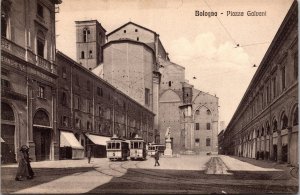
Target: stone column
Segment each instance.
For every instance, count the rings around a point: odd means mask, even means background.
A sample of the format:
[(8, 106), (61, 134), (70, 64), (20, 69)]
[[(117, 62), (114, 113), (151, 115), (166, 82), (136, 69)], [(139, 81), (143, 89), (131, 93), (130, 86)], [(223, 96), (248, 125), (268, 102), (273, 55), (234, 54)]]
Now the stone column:
[(273, 131), (271, 130), (272, 131), (270, 135), (269, 141), (270, 153), (269, 159), (272, 160), (274, 160), (274, 156), (273, 141)]
[(266, 156), (267, 152), (266, 148), (267, 142), (267, 135), (264, 135), (264, 160), (267, 160), (267, 154)]
[(281, 132), (282, 131), (278, 130), (277, 143), (277, 163), (282, 163), (282, 143)]
[(288, 146), (288, 152), (287, 150), (288, 154), (288, 162), (290, 165), (291, 160), (290, 157), (291, 153), (290, 146), (291, 148), (291, 143), (292, 131), (292, 127), (288, 127), (288, 143), (287, 148)]

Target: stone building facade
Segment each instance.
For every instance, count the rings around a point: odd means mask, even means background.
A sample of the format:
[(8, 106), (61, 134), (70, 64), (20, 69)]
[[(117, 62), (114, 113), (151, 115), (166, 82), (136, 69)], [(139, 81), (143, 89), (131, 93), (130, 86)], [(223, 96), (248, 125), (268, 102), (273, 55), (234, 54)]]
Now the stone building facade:
[[(103, 55), (103, 63), (93, 70), (96, 74), (122, 91), (150, 110), (155, 114), (154, 120), (155, 142), (165, 144), (165, 134), (168, 127), (171, 127), (172, 145), (174, 153), (183, 153), (187, 151), (192, 153), (209, 152), (217, 152), (218, 110), (218, 98), (203, 92), (197, 90), (185, 80), (185, 68), (172, 62), (171, 62), (166, 51), (161, 42), (158, 34), (155, 32), (132, 22), (128, 22), (107, 35), (107, 43), (102, 47)], [(187, 104), (185, 91), (189, 91), (190, 99)], [(191, 114), (187, 116), (183, 114), (189, 109)], [(206, 114), (210, 111), (210, 115)], [(85, 23), (82, 20), (81, 24)], [(90, 22), (86, 21), (87, 25)]]
[(55, 10), (57, 5), (62, 2), (59, 0), (34, 0), (30, 1), (24, 0), (2, 0), (1, 3), (1, 162), (6, 163), (15, 162), (18, 157), (19, 148), (23, 145), (29, 145), (30, 149), (30, 156), (35, 160), (51, 160), (58, 159), (58, 141), (56, 122), (56, 90), (57, 66), (55, 62)]
[(270, 160), (276, 161), (280, 163), (285, 162), (294, 165), (298, 165), (298, 9), (297, 1), (294, 1), (273, 40), (241, 101), (234, 115), (224, 133), (224, 153), (229, 154), (252, 158)]
[[(69, 57), (58, 51), (57, 53), (58, 75), (58, 121), (58, 131), (61, 133), (70, 132), (77, 139), (79, 143), (84, 149), (84, 153), (87, 151), (89, 146), (91, 146), (95, 157), (102, 157), (106, 156), (106, 140), (114, 135), (114, 134), (121, 138), (128, 139), (132, 138), (137, 134), (148, 142), (152, 142), (154, 138), (153, 126), (154, 114), (149, 110), (107, 82), (100, 78), (85, 67), (69, 58)], [(63, 145), (61, 145), (61, 158), (68, 158), (68, 155), (64, 153)], [(72, 149), (76, 149), (76, 144), (69, 143)], [(81, 157), (73, 153), (72, 159)]]

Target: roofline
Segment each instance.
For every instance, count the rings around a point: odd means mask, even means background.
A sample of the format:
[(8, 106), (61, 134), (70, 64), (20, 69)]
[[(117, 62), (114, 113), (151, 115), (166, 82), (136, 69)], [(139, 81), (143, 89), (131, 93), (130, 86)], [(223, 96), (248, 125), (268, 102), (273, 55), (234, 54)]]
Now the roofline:
[(106, 36), (109, 36), (115, 32), (119, 30), (125, 26), (129, 24), (132, 24), (143, 29), (155, 34), (156, 35), (158, 34), (154, 31), (142, 26), (130, 21), (131, 22), (128, 22), (114, 30), (107, 34)]
[(273, 39), (260, 64), (252, 79), (251, 80), (250, 84), (249, 84), (247, 89), (236, 110), (229, 123), (227, 127), (230, 127), (233, 122), (233, 120), (239, 112), (238, 112), (242, 105), (244, 103), (250, 92), (250, 91), (260, 75), (261, 75), (262, 69), (266, 67), (268, 58), (270, 57), (270, 53), (273, 52), (275, 45), (277, 42), (280, 36), (282, 36), (282, 32), (286, 26), (287, 25), (287, 21), (291, 18), (291, 16), (296, 8), (296, 12), (298, 12), (298, 4), (296, 0), (294, 0), (285, 17), (275, 35)]
[(130, 97), (124, 93), (120, 90), (115, 87), (111, 84), (103, 79), (99, 77), (89, 70), (81, 65), (77, 62), (62, 52), (58, 50), (56, 50), (56, 54), (60, 54), (57, 56), (62, 55), (60, 56), (68, 60), (74, 65), (79, 68), (80, 68), (85, 71), (89, 74), (93, 76), (96, 79), (100, 80), (105, 84), (110, 87), (115, 91), (116, 91), (127, 98), (134, 103), (135, 103), (143, 109), (148, 111), (148, 112), (154, 116), (156, 115), (153, 112), (142, 105), (135, 100)]
[(155, 53), (153, 49), (149, 46), (146, 44), (142, 42), (136, 41), (132, 39), (120, 39), (118, 40), (113, 40), (108, 42), (102, 46), (103, 49), (107, 47), (111, 44), (116, 43), (134, 43), (132, 44), (142, 45), (147, 48), (150, 49), (154, 56), (155, 54)]
[(75, 21), (75, 24), (79, 24), (89, 22), (96, 22), (96, 24), (98, 24), (103, 31), (106, 32), (107, 32), (105, 28), (100, 24), (102, 23), (97, 22), (99, 21), (94, 19), (92, 20), (87, 20)]

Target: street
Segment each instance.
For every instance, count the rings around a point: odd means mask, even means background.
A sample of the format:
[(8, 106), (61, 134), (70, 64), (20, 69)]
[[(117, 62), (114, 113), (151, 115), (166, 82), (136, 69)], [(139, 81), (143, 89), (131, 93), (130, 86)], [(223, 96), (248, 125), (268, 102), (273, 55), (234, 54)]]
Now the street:
[(2, 193), (19, 193), (23, 194), (42, 193), (105, 193), (142, 194), (157, 193), (161, 194), (174, 193), (184, 194), (189, 193), (215, 193), (219, 194), (234, 193), (296, 193), (298, 190), (298, 179), (294, 178), (290, 175), (291, 168), (284, 164), (279, 164), (263, 161), (258, 161), (250, 159), (217, 155), (206, 156), (194, 155), (183, 155), (170, 158), (164, 157), (160, 158), (160, 166), (155, 167), (153, 158), (149, 157), (144, 161), (123, 161), (111, 162), (104, 158), (93, 158), (89, 165), (87, 159), (77, 160), (45, 161), (31, 163), (37, 177), (32, 180), (27, 180), (18, 182), (14, 180), (17, 164), (7, 165), (2, 165), (1, 169), (2, 173)]

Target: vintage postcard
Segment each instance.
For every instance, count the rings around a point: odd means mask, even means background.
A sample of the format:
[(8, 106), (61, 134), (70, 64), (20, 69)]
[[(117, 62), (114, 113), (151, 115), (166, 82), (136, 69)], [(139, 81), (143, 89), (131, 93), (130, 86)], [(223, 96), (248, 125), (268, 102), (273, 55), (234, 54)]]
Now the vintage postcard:
[(1, 192), (5, 194), (17, 193), (22, 194), (202, 194), (294, 194), (299, 192), (298, 118), (298, 2), (294, 0), (160, 0), (1, 0)]

